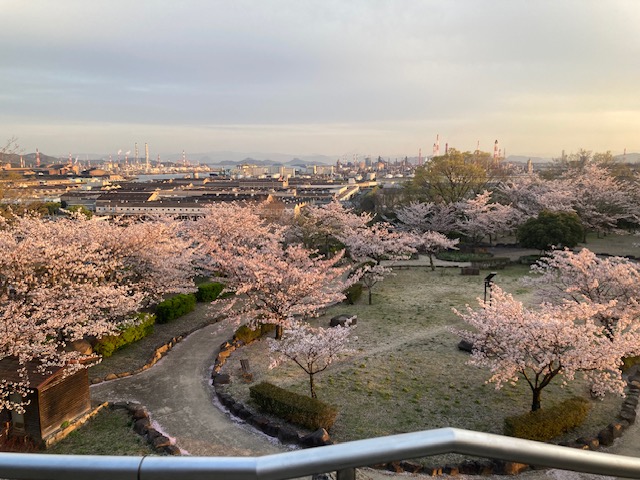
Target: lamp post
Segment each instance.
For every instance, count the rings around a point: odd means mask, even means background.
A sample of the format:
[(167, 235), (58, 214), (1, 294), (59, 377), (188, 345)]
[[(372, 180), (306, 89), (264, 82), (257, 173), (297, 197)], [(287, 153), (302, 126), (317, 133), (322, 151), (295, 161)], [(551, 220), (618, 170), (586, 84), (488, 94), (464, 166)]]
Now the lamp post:
[(487, 295), (488, 293), (489, 300), (489, 304), (491, 304), (491, 288), (493, 284), (493, 279), (497, 274), (497, 272), (492, 272), (484, 278), (484, 302), (486, 305), (487, 301)]

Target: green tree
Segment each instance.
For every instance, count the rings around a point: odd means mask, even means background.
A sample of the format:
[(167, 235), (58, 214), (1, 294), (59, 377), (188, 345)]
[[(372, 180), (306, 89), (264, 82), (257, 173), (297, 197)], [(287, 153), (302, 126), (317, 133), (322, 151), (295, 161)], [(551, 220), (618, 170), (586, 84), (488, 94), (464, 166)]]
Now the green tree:
[(521, 246), (528, 248), (535, 248), (541, 251), (546, 251), (555, 246), (559, 246), (571, 248), (576, 246), (582, 239), (584, 234), (584, 229), (578, 216), (575, 213), (543, 211), (536, 218), (532, 218), (528, 220), (518, 228), (516, 236)]
[(488, 184), (502, 176), (502, 169), (499, 164), (495, 164), (491, 156), (485, 152), (461, 152), (452, 148), (446, 155), (433, 157), (426, 165), (417, 167), (414, 177), (407, 187), (407, 193), (413, 198), (438, 202), (453, 203), (463, 200), (481, 192), (486, 189)]

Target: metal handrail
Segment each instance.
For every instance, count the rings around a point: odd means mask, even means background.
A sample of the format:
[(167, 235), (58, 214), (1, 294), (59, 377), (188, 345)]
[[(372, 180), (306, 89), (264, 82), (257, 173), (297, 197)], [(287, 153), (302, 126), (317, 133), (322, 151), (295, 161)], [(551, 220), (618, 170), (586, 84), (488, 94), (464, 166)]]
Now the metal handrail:
[(316, 448), (257, 457), (144, 457), (63, 455), (0, 453), (0, 478), (68, 480), (82, 479), (103, 480), (212, 480), (220, 479), (233, 480), (263, 479), (270, 480), (294, 478), (325, 472), (346, 470), (376, 464), (447, 453), (457, 453), (588, 473), (640, 479), (640, 458), (588, 451), (497, 435), (452, 428), (443, 428), (356, 441)]

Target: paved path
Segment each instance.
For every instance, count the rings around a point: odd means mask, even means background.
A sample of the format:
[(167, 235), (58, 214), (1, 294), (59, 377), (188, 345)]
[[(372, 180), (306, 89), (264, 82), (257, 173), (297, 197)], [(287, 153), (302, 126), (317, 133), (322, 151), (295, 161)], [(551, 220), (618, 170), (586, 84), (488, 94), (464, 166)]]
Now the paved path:
[(264, 435), (236, 422), (214, 404), (214, 392), (210, 382), (210, 371), (220, 344), (232, 337), (234, 328), (225, 321), (196, 331), (178, 344), (153, 367), (139, 374), (91, 386), (92, 398), (98, 401), (136, 401), (147, 407), (152, 421), (157, 423), (157, 428), (176, 440), (176, 444), (188, 454), (199, 456), (255, 456), (281, 452), (286, 450)]

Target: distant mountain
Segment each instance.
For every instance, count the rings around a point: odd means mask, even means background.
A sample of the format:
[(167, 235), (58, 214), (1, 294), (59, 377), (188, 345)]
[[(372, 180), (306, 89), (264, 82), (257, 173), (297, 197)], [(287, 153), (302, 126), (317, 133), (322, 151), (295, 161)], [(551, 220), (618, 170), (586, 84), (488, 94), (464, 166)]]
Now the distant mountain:
[[(186, 154), (187, 159), (193, 162), (222, 165), (235, 165), (243, 163), (250, 163), (256, 165), (275, 165), (279, 164), (286, 165), (327, 164), (334, 164), (338, 156), (329, 156), (317, 154), (311, 155), (300, 155), (276, 153), (251, 152), (211, 151), (213, 152), (189, 153)], [(163, 155), (161, 159), (180, 163), (182, 159), (182, 153), (178, 154), (173, 154)]]
[(616, 161), (628, 163), (640, 163), (640, 153), (628, 153), (625, 155), (616, 155), (613, 157)]

